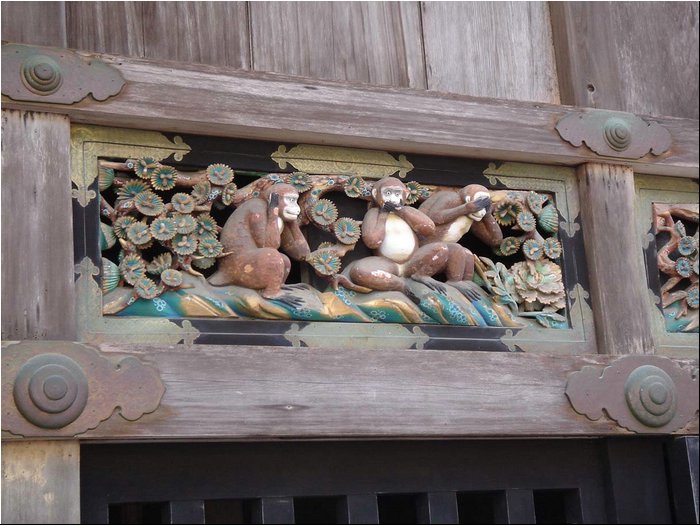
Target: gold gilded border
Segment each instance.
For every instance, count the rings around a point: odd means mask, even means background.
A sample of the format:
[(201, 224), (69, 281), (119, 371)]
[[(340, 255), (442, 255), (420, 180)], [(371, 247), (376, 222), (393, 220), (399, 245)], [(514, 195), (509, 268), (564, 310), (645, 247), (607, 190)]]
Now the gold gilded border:
[[(139, 317), (136, 329), (133, 319), (107, 316), (103, 316), (103, 294), (97, 280), (100, 270), (87, 256), (75, 265), (77, 296), (77, 325), (79, 341), (94, 344), (105, 342), (122, 343), (150, 342), (155, 343), (176, 344), (180, 342), (192, 343), (200, 332), (186, 319), (181, 326), (167, 319)], [(173, 155), (180, 161), (191, 149), (179, 136), (171, 142), (162, 133), (93, 126), (76, 126), (71, 129), (71, 141), (73, 196), (82, 207), (86, 207), (97, 196), (94, 190), (88, 189), (98, 175), (98, 157), (132, 158), (146, 156), (161, 160)]]
[(303, 144), (299, 144), (287, 151), (286, 146), (280, 145), (276, 151), (271, 154), (271, 158), (277, 163), (280, 169), (286, 169), (288, 163), (298, 170), (310, 174), (333, 175), (352, 175), (372, 179), (378, 179), (398, 173), (399, 177), (404, 178), (415, 167), (403, 155), (399, 155), (398, 160), (387, 152), (372, 150)]
[(163, 135), (157, 132), (134, 130), (118, 128), (106, 128), (88, 125), (71, 127), (71, 156), (72, 168), (71, 179), (75, 187), (72, 191), (73, 198), (77, 200), (81, 206), (86, 207), (92, 199), (97, 197), (96, 192), (88, 189), (98, 175), (98, 156), (133, 157), (147, 156), (159, 161), (173, 155), (176, 160), (180, 160), (192, 149), (177, 135), (172, 142)]

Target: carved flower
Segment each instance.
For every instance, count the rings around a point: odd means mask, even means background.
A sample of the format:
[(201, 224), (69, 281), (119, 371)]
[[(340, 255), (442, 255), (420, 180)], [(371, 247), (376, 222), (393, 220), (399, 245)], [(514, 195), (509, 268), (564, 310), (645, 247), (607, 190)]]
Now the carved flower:
[(140, 247), (147, 244), (152, 238), (149, 226), (144, 222), (140, 221), (136, 222), (129, 227), (127, 231), (127, 236), (130, 241), (136, 245)]
[(150, 191), (145, 191), (138, 194), (133, 200), (138, 211), (147, 216), (156, 216), (163, 212), (164, 207), (162, 199), (157, 195)]
[(147, 269), (148, 273), (156, 275), (160, 274), (166, 270), (171, 268), (172, 264), (172, 256), (168, 251), (154, 258), (151, 263), (148, 264)]
[(172, 197), (171, 202), (174, 209), (178, 212), (185, 214), (190, 213), (194, 210), (195, 202), (194, 198), (190, 195), (185, 193), (177, 193)]
[(173, 238), (176, 233), (176, 228), (174, 220), (171, 218), (163, 217), (159, 217), (152, 222), (150, 228), (152, 236), (159, 241), (165, 241)]
[(528, 232), (533, 231), (536, 227), (537, 223), (535, 218), (533, 214), (527, 211), (523, 211), (517, 214), (516, 219), (518, 225), (523, 231)]
[(111, 187), (115, 177), (115, 170), (111, 168), (101, 167), (99, 168), (98, 183), (98, 187), (101, 192)]
[(334, 225), (334, 233), (336, 237), (341, 243), (349, 245), (357, 243), (359, 241), (361, 234), (360, 223), (353, 219), (344, 217), (336, 221)]
[(678, 275), (684, 278), (690, 277), (693, 271), (692, 264), (688, 258), (681, 257), (676, 260), (675, 268)]
[(162, 283), (169, 287), (173, 288), (177, 287), (181, 285), (183, 281), (183, 277), (181, 272), (177, 270), (171, 269), (166, 269), (160, 275)]
[(128, 182), (121, 187), (117, 191), (117, 196), (119, 200), (125, 201), (130, 200), (140, 193), (148, 190), (148, 187), (142, 182), (137, 180), (133, 180)]
[(516, 237), (506, 237), (501, 243), (499, 247), (500, 254), (504, 256), (509, 256), (513, 255), (519, 251), (521, 245), (521, 241)]
[(137, 176), (143, 179), (150, 179), (152, 175), (159, 165), (157, 161), (150, 157), (145, 157), (137, 160), (134, 166), (134, 171)]
[(207, 201), (211, 192), (211, 184), (207, 181), (196, 184), (192, 190), (191, 195), (197, 205), (201, 205)]
[(154, 189), (164, 191), (173, 189), (176, 185), (178, 173), (175, 168), (167, 166), (159, 166), (154, 172), (151, 177), (151, 183)]
[(690, 236), (683, 236), (679, 241), (678, 246), (678, 250), (680, 254), (684, 256), (688, 256), (694, 253), (698, 249), (697, 241), (694, 237)]
[(122, 216), (117, 219), (113, 224), (114, 233), (118, 238), (123, 239), (127, 239), (127, 231), (128, 227), (137, 222), (136, 218), (129, 216)]
[(360, 176), (354, 176), (349, 178), (344, 187), (344, 190), (347, 195), (352, 198), (356, 198), (364, 195), (363, 190), (365, 189), (366, 185), (365, 181)]
[(233, 181), (234, 173), (230, 167), (223, 164), (211, 164), (206, 171), (207, 177), (212, 184), (223, 186)]
[(113, 227), (112, 227), (104, 223), (100, 222), (100, 248), (102, 252), (111, 248), (115, 245), (117, 239)]
[(146, 266), (144, 261), (140, 256), (133, 254), (126, 255), (119, 265), (121, 273), (127, 283), (134, 285), (137, 280), (145, 276), (145, 270)]
[(310, 257), (309, 261), (313, 268), (321, 275), (333, 275), (339, 273), (341, 266), (340, 259), (337, 254), (330, 250), (322, 250), (316, 252)]
[(175, 228), (178, 234), (189, 234), (195, 231), (197, 226), (197, 222), (191, 215), (187, 214), (176, 214), (171, 218), (174, 222)]
[(540, 259), (543, 255), (544, 252), (542, 243), (534, 239), (529, 239), (524, 242), (523, 247), (523, 252), (526, 258), (534, 261)]
[(147, 277), (143, 277), (138, 279), (134, 285), (135, 290), (139, 297), (146, 299), (153, 299), (157, 297), (163, 291), (156, 284), (153, 280)]
[(557, 232), (559, 228), (558, 210), (554, 204), (550, 204), (545, 207), (537, 218), (538, 225), (546, 232), (552, 234)]
[(314, 206), (311, 213), (312, 219), (317, 223), (321, 225), (328, 225), (333, 223), (337, 219), (338, 215), (337, 209), (334, 203), (327, 199), (321, 199)]
[(215, 239), (211, 238), (200, 239), (199, 246), (199, 253), (203, 256), (209, 258), (219, 256), (223, 252), (223, 248), (220, 242)]
[(228, 206), (232, 204), (237, 190), (237, 187), (235, 183), (228, 183), (224, 188), (222, 192), (221, 200), (224, 205)]
[(180, 255), (190, 255), (194, 253), (197, 249), (198, 243), (196, 238), (192, 235), (178, 235), (174, 237), (172, 243), (172, 247), (175, 252)]
[(197, 217), (197, 225), (196, 230), (197, 234), (201, 237), (211, 236), (215, 236), (217, 231), (217, 224), (215, 220), (211, 215), (207, 214), (202, 214)]
[(411, 205), (416, 203), (423, 195), (423, 188), (418, 182), (412, 181), (406, 184), (408, 191), (408, 195), (406, 200), (406, 204)]
[(688, 291), (688, 294), (686, 298), (687, 305), (692, 309), (698, 309), (700, 302), (699, 290), (698, 285), (692, 285)]
[(543, 208), (544, 203), (547, 201), (548, 197), (545, 195), (532, 191), (529, 191), (527, 198), (527, 202), (530, 209), (535, 215), (539, 215)]
[(561, 270), (558, 265), (544, 259), (536, 261), (525, 261), (516, 263), (509, 271), (513, 277), (514, 290), (517, 302), (526, 306), (526, 311), (539, 310), (546, 306), (557, 310), (566, 307), (565, 292), (562, 280)]
[(551, 237), (545, 240), (543, 248), (546, 256), (551, 259), (558, 259), (561, 255), (562, 251), (562, 247), (559, 241), (555, 237)]
[(299, 193), (302, 193), (309, 190), (311, 187), (311, 180), (309, 175), (303, 172), (293, 172), (289, 177), (289, 183), (296, 188)]
[(517, 216), (523, 211), (521, 204), (515, 201), (506, 199), (499, 202), (494, 206), (493, 215), (496, 221), (502, 226), (510, 226), (514, 224)]

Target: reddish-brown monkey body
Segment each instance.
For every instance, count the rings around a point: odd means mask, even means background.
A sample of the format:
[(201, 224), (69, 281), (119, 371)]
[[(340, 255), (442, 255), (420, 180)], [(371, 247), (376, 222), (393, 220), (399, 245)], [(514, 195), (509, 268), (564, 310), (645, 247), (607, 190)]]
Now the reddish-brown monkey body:
[(362, 226), (362, 239), (366, 246), (375, 252), (375, 256), (367, 257), (352, 263), (346, 272), (355, 284), (374, 290), (387, 291), (406, 291), (405, 277), (429, 277), (444, 270), (448, 260), (448, 249), (445, 243), (433, 243), (419, 246), (419, 237), (431, 236), (436, 228), (432, 220), (419, 210), (404, 205), (409, 191), (402, 182), (392, 177), (387, 177), (375, 183), (372, 194), (376, 206), (369, 209), (364, 218)]
[(298, 193), (293, 186), (286, 184), (279, 184), (271, 187), (261, 198), (253, 198), (240, 205), (227, 220), (221, 233), (221, 242), (227, 255), (219, 260), (218, 270), (207, 280), (213, 285), (222, 286), (231, 284), (262, 291), (263, 297), (273, 297), (279, 294), (281, 288), (290, 272), (291, 264), (289, 257), (280, 252), (280, 248), (295, 260), (300, 260), (311, 252), (296, 220), (300, 211), (297, 201)]

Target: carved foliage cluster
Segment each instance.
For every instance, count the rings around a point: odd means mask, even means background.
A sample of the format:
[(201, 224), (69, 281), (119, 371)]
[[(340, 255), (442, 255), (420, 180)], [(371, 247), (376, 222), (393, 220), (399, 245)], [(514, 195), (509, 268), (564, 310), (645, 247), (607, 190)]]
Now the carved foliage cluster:
[(661, 287), (661, 306), (664, 312), (667, 329), (674, 332), (698, 332), (698, 308), (700, 304), (698, 281), (699, 252), (698, 247), (698, 205), (677, 205), (653, 204), (654, 229), (658, 242), (657, 262), (659, 270), (665, 279)]

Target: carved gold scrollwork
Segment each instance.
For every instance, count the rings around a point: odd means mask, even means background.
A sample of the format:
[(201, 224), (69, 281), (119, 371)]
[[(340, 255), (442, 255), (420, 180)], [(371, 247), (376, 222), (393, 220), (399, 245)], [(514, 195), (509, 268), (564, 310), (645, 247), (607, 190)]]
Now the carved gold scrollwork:
[(371, 150), (300, 144), (287, 151), (286, 146), (282, 145), (270, 156), (282, 169), (286, 169), (288, 164), (301, 171), (311, 174), (338, 175), (353, 175), (373, 179), (377, 179), (398, 173), (399, 177), (404, 178), (414, 167), (403, 155), (399, 155), (398, 160), (386, 152)]

